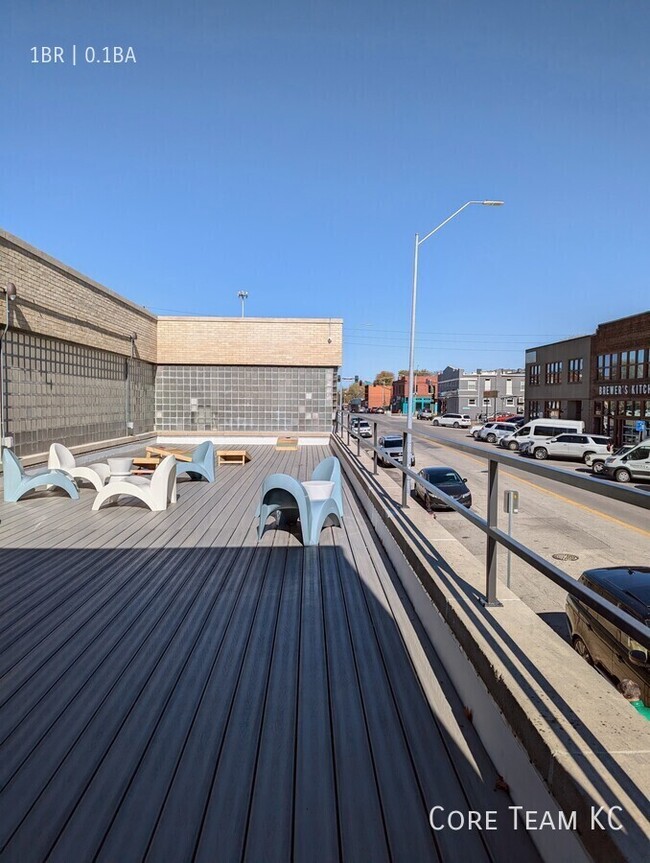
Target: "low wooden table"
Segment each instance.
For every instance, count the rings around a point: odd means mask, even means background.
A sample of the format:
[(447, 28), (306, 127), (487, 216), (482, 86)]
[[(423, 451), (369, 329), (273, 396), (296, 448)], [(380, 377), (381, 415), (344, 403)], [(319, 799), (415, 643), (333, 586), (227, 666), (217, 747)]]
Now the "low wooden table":
[(217, 464), (220, 465), (232, 464), (243, 465), (252, 458), (246, 450), (217, 450)]
[(146, 453), (148, 457), (155, 456), (165, 457), (172, 454), (178, 461), (187, 462), (192, 462), (192, 457), (187, 452), (172, 448), (148, 446), (146, 449)]
[(146, 469), (155, 469), (160, 463), (162, 459), (158, 456), (148, 457), (134, 458), (133, 463), (134, 467)]

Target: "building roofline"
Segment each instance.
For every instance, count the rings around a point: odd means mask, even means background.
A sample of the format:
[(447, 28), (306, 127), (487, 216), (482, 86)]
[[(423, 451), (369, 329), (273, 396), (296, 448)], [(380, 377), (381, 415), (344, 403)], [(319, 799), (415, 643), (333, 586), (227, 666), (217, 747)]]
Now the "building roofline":
[(532, 346), (524, 349), (524, 354), (530, 351), (562, 344), (569, 342), (587, 338), (593, 338), (594, 333), (589, 334), (584, 334), (571, 337), (553, 342), (540, 345)]

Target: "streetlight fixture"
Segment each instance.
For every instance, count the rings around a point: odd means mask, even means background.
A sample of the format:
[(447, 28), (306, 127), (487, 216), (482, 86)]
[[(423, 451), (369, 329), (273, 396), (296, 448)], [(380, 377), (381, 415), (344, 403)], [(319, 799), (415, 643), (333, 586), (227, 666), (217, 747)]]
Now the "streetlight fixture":
[[(416, 232), (415, 237), (412, 297), (410, 339), (408, 388), (407, 429), (407, 444), (404, 464), (411, 467), (412, 445), (413, 412), (414, 390), (414, 364), (416, 307), (419, 247), (466, 208), (471, 205), (478, 205), (494, 207), (503, 205), (504, 201), (492, 200), (471, 200), (464, 204), (421, 239)], [(405, 488), (407, 495), (410, 490), (410, 478), (407, 477)]]
[(241, 301), (241, 316), (243, 319), (245, 315), (244, 312), (245, 302), (249, 295), (247, 291), (238, 291), (238, 297)]

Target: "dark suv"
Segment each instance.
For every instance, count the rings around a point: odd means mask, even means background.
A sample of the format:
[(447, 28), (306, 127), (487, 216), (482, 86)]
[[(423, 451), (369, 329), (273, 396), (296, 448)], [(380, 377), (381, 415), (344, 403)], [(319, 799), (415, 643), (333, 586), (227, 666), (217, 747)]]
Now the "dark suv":
[[(616, 684), (625, 679), (631, 679), (640, 685), (644, 704), (650, 704), (650, 667), (647, 650), (597, 613), (569, 594), (566, 601), (566, 611), (572, 646), (587, 662), (600, 668)], [(650, 626), (650, 567), (616, 567), (588, 570), (581, 575), (580, 582), (604, 598), (645, 624)]]

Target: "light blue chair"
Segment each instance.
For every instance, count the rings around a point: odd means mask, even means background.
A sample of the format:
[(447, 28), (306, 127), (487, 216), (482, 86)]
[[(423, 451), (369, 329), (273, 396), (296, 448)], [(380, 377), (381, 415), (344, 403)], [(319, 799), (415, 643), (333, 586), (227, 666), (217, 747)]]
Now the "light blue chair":
[(214, 446), (211, 441), (205, 441), (195, 448), (191, 454), (192, 462), (177, 462), (177, 475), (184, 473), (188, 473), (192, 479), (196, 479), (200, 480), (204, 478), (209, 482), (215, 482), (215, 471)]
[(304, 546), (318, 546), (321, 531), (327, 519), (332, 518), (340, 527), (343, 519), (342, 493), (340, 463), (335, 457), (330, 457), (319, 464), (314, 471), (309, 482), (301, 483), (293, 477), (283, 474), (274, 474), (266, 478), (263, 483), (260, 503), (256, 513), (259, 519), (258, 532), (258, 542), (262, 538), (268, 517), (275, 513), (282, 513), (290, 519), (299, 519)]
[(55, 469), (41, 469), (26, 473), (20, 460), (9, 448), (4, 448), (2, 457), (4, 476), (4, 502), (16, 502), (26, 493), (41, 486), (56, 486), (67, 492), (72, 499), (79, 499), (79, 493), (76, 485), (72, 478), (62, 471)]

